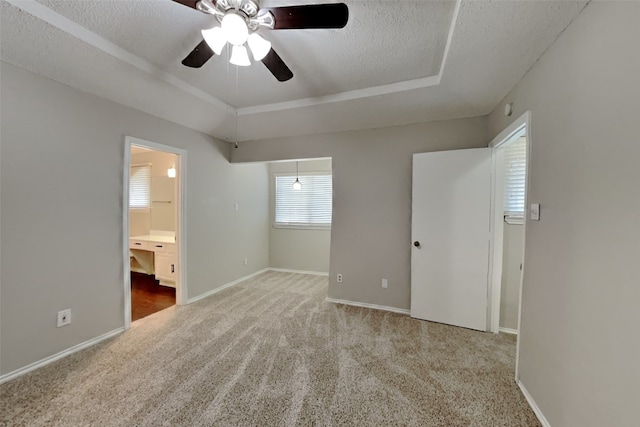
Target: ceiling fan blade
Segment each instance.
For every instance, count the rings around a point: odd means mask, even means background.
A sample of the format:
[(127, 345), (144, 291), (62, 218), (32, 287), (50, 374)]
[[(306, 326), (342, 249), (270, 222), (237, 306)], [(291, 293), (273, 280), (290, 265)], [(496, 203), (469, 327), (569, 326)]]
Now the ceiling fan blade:
[(203, 66), (214, 54), (213, 50), (209, 47), (207, 43), (203, 40), (196, 46), (182, 62), (183, 65), (193, 68), (199, 68)]
[(199, 0), (172, 0), (175, 2), (186, 6), (195, 9), (197, 9), (196, 4), (197, 4)]
[(322, 4), (278, 7), (274, 8), (260, 9), (270, 11), (273, 15), (275, 19), (275, 24), (274, 29), (297, 29), (330, 28), (343, 28), (347, 23), (349, 15), (347, 4), (341, 3), (335, 3), (333, 4)]
[(272, 48), (266, 56), (262, 60), (263, 63), (276, 78), (278, 81), (282, 82), (290, 80), (293, 76), (292, 72), (276, 52)]

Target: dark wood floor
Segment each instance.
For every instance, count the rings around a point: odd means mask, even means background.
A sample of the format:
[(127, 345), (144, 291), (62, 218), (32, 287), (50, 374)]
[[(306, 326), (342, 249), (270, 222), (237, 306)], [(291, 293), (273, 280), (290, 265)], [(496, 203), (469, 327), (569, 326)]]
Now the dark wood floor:
[(175, 294), (175, 289), (159, 285), (157, 280), (151, 275), (131, 272), (131, 295), (132, 321), (142, 318), (171, 306), (175, 304), (176, 299)]

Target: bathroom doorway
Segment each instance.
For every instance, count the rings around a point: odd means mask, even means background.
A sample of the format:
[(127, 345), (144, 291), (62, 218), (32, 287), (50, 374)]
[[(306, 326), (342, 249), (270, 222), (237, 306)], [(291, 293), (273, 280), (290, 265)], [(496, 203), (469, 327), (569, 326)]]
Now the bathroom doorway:
[(523, 281), (525, 265), (526, 232), (529, 214), (534, 221), (539, 219), (528, 207), (529, 162), (531, 149), (530, 113), (526, 112), (493, 139), (489, 146), (493, 149), (492, 160), (493, 164), (492, 187), (492, 232), (491, 265), (492, 290), (491, 294), (492, 306), (491, 317), (492, 331), (516, 335), (516, 351), (515, 372), (516, 382), (519, 378), (520, 322), (521, 316)]
[(186, 292), (183, 270), (184, 262), (184, 205), (183, 201), (184, 187), (184, 168), (186, 157), (186, 151), (175, 148), (126, 136), (125, 151), (124, 219), (125, 311), (125, 328), (130, 327), (130, 323), (176, 304), (184, 304)]

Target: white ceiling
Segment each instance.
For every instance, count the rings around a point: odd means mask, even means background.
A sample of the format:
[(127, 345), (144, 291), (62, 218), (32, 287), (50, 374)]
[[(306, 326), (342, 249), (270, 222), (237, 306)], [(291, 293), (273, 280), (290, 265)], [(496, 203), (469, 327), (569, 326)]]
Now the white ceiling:
[[(200, 69), (189, 69), (179, 63), (201, 39), (200, 29), (212, 26), (212, 17), (168, 0), (1, 0), (1, 59), (80, 89), (224, 139), (246, 140), (379, 127), (488, 114), (586, 5), (587, 1), (471, 1), (467, 0), (435, 1), (346, 1), (351, 15), (346, 28), (337, 30), (260, 30), (295, 74), (292, 80), (280, 84), (261, 63), (239, 68), (228, 64), (224, 55), (214, 57)], [(329, 2), (321, 0), (262, 0), (262, 7)]]

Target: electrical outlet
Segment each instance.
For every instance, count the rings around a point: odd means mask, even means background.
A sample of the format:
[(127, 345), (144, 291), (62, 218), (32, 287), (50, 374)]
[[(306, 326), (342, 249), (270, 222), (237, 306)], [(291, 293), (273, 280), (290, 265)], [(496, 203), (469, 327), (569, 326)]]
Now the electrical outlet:
[(388, 283), (387, 279), (382, 279), (382, 288), (386, 288), (385, 289), (388, 287)]
[(343, 278), (342, 274), (337, 274), (337, 281), (338, 283), (342, 283), (343, 282)]
[(248, 258), (244, 258), (244, 265), (247, 266), (248, 266)]
[(68, 325), (71, 323), (71, 309), (67, 309), (65, 310), (59, 311), (57, 315), (57, 327), (60, 327)]

